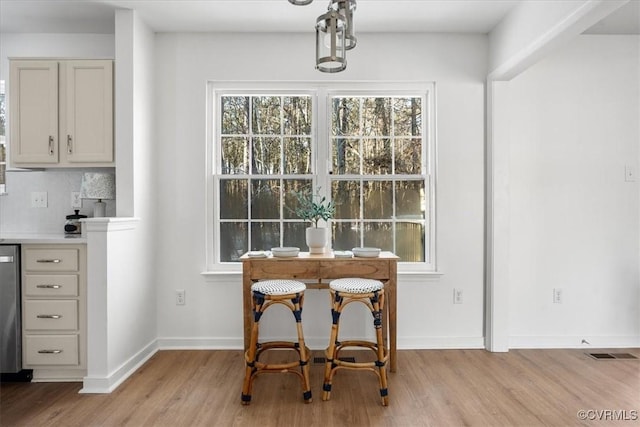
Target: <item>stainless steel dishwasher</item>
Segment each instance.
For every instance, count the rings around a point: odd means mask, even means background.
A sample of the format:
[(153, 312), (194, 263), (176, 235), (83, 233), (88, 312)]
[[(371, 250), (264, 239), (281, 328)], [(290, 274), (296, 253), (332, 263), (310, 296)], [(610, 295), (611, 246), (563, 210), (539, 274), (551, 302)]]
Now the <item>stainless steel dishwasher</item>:
[(20, 270), (20, 245), (0, 245), (0, 372), (2, 381), (30, 381), (32, 377), (32, 370), (22, 370), (22, 363), (21, 305)]

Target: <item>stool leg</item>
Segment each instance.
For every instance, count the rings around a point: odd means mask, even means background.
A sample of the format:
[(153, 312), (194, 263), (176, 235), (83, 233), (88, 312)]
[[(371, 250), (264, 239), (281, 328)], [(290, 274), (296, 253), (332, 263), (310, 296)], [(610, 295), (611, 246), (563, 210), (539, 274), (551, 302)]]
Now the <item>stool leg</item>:
[(330, 295), (332, 302), (332, 325), (329, 346), (325, 352), (326, 361), (325, 366), (323, 388), (323, 395), (322, 400), (326, 401), (330, 399), (332, 384), (332, 379), (335, 367), (334, 358), (336, 354), (336, 350), (339, 330), (339, 320), (342, 309), (342, 298), (338, 292), (331, 290)]
[(383, 407), (388, 405), (388, 395), (386, 369), (385, 350), (382, 328), (382, 314), (384, 306), (384, 291), (375, 293), (371, 300), (373, 310), (374, 324), (376, 334), (377, 344), (376, 352), (377, 356), (376, 366), (378, 367), (378, 374), (380, 386), (380, 393)]
[(310, 384), (310, 371), (309, 362), (310, 356), (308, 353), (304, 338), (301, 318), (304, 295), (297, 294), (296, 298), (292, 299), (292, 303), (294, 307), (293, 313), (296, 321), (298, 339), (300, 363), (302, 376), (303, 396), (305, 403), (312, 403), (312, 394)]
[(251, 393), (255, 371), (256, 371), (255, 365), (259, 331), (259, 321), (263, 311), (264, 296), (258, 294), (254, 294), (252, 300), (252, 306), (254, 317), (252, 325), (249, 348), (245, 351), (245, 360), (246, 366), (245, 371), (245, 375), (241, 397), (242, 404), (246, 405), (250, 404), (251, 398)]

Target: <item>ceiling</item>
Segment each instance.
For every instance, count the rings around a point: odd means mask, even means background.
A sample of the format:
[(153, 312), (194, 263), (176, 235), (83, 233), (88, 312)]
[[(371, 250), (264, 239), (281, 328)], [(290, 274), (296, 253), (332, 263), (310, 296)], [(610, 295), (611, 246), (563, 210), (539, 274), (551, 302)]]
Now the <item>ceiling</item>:
[[(309, 6), (293, 6), (286, 0), (0, 0), (0, 33), (114, 33), (114, 10), (119, 8), (136, 10), (139, 16), (156, 32), (302, 32), (313, 31), (316, 18), (326, 10), (328, 0), (316, 0)], [(355, 20), (356, 32), (417, 32), (488, 33), (514, 7), (524, 0), (359, 0)], [(633, 0), (586, 32), (600, 34), (640, 34), (640, 0)]]

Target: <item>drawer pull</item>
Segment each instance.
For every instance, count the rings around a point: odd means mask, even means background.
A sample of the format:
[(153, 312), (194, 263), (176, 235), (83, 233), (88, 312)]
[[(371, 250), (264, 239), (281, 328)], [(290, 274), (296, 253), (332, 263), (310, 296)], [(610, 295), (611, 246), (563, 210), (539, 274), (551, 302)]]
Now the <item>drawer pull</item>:
[(62, 353), (63, 350), (59, 349), (45, 349), (41, 350), (38, 350), (38, 353), (43, 354), (58, 354)]
[(37, 262), (40, 263), (58, 263), (63, 262), (59, 259), (38, 259)]
[(49, 136), (49, 146), (48, 144), (49, 150), (49, 155), (54, 155), (54, 138), (53, 136)]
[(72, 136), (71, 135), (67, 135), (67, 153), (69, 154), (73, 154)]
[(40, 314), (42, 315), (37, 315), (37, 318), (46, 319), (58, 319), (62, 318), (62, 315), (50, 314)]
[(60, 285), (50, 284), (40, 284), (36, 286), (37, 288), (52, 289), (58, 289), (62, 287)]

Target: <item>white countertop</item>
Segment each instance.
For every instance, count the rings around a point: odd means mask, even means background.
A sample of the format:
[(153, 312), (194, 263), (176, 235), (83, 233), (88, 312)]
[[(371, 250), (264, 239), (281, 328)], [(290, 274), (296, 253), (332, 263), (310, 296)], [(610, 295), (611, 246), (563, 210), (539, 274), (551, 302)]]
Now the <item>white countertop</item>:
[(87, 238), (79, 235), (66, 235), (63, 233), (28, 233), (0, 233), (0, 244), (87, 244)]

